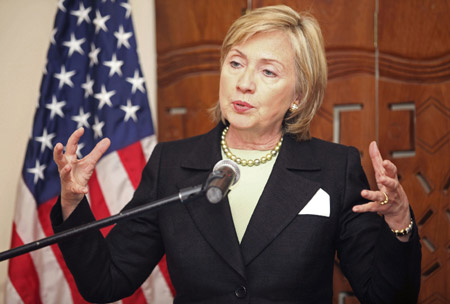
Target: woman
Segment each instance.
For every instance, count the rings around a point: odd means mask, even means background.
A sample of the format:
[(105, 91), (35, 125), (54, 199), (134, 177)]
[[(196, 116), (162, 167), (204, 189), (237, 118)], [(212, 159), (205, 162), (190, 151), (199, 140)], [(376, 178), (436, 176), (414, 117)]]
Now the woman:
[[(274, 6), (255, 10), (237, 20), (230, 29), (223, 43), (222, 50), (219, 102), (214, 110), (215, 118), (221, 121), (213, 130), (204, 135), (179, 141), (157, 144), (143, 173), (141, 182), (132, 200), (125, 208), (129, 208), (176, 193), (178, 189), (203, 183), (216, 162), (223, 158), (234, 159), (240, 166), (241, 178), (224, 201), (215, 205), (209, 204), (203, 196), (184, 205), (178, 204), (117, 224), (105, 240), (98, 231), (59, 244), (61, 250), (82, 294), (87, 300), (97, 302), (113, 301), (129, 295), (138, 288), (165, 253), (171, 279), (176, 291), (175, 303), (332, 303), (332, 272), (336, 251), (344, 271), (361, 303), (412, 303), (417, 301), (420, 278), (420, 243), (407, 198), (397, 178), (395, 165), (382, 159), (375, 143), (370, 144), (370, 153), (379, 190), (369, 191), (357, 149), (310, 138), (309, 125), (323, 98), (327, 76), (326, 63), (320, 29), (312, 17), (298, 14), (286, 6)], [(109, 146), (109, 139), (102, 140), (92, 152), (82, 160), (76, 160), (76, 146), (83, 132), (80, 128), (69, 138), (65, 154), (61, 143), (55, 146), (54, 157), (60, 171), (62, 188), (60, 199), (52, 210), (52, 221), (56, 232), (94, 220), (86, 198), (87, 184), (96, 163)]]

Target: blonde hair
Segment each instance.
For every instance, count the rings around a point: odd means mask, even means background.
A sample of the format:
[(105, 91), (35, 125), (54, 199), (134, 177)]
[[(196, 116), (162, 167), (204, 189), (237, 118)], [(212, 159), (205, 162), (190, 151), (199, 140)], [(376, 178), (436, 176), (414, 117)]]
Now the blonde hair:
[[(285, 133), (292, 134), (299, 141), (310, 139), (310, 124), (312, 119), (322, 103), (327, 82), (327, 67), (323, 39), (319, 25), (315, 18), (306, 13), (298, 13), (286, 5), (275, 5), (256, 9), (237, 19), (230, 28), (223, 42), (221, 52), (221, 67), (229, 51), (233, 46), (243, 43), (255, 34), (265, 32), (280, 31), (287, 34), (295, 54), (296, 94), (299, 98), (298, 110), (286, 112), (283, 124)], [(224, 120), (218, 102), (211, 110), (214, 121)]]

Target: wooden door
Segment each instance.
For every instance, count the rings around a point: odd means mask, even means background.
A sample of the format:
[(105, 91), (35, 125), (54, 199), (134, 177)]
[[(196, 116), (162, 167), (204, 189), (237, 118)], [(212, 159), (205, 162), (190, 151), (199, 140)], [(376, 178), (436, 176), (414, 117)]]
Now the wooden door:
[[(414, 0), (402, 1), (380, 0), (254, 0), (249, 2), (251, 8), (277, 4), (286, 4), (300, 11), (310, 11), (319, 21), (324, 35), (329, 69), (329, 82), (324, 103), (311, 124), (313, 136), (357, 147), (361, 153), (363, 165), (373, 188), (374, 184), (373, 172), (368, 155), (368, 143), (373, 140), (378, 140), (383, 157), (393, 160), (398, 167), (401, 180), (415, 211), (423, 246), (421, 303), (449, 303), (450, 223), (449, 187), (450, 183), (450, 54), (450, 14), (448, 0)], [(160, 141), (178, 139), (203, 133), (213, 127), (206, 110), (216, 102), (218, 94), (220, 46), (228, 28), (247, 8), (247, 0), (216, 0), (213, 5), (208, 0), (156, 0), (158, 71), (158, 136)], [(358, 303), (336, 262), (334, 281), (334, 303)]]
[(422, 284), (419, 303), (450, 303), (450, 238), (450, 200), (449, 196), (450, 174), (450, 2), (445, 0), (419, 0), (401, 1), (379, 0), (378, 32), (379, 58), (379, 111), (378, 128), (382, 154), (391, 159), (397, 164), (402, 183), (413, 207), (422, 240)]

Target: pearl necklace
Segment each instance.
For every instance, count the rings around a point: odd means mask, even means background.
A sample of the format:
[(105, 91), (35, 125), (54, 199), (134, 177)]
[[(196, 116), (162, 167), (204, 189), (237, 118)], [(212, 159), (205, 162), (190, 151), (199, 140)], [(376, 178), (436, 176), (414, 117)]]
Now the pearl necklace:
[(277, 155), (280, 149), (282, 144), (283, 138), (282, 136), (277, 144), (274, 149), (273, 149), (266, 155), (258, 159), (250, 160), (242, 159), (233, 154), (230, 150), (226, 143), (225, 137), (229, 129), (228, 125), (222, 132), (221, 141), (222, 150), (227, 157), (228, 158), (234, 161), (239, 165), (252, 167), (253, 166), (258, 166), (267, 162)]

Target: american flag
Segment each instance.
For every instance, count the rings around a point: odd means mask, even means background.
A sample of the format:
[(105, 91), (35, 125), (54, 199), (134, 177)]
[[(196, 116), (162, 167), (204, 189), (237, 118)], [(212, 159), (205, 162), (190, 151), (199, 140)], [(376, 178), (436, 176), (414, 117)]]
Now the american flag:
[[(60, 0), (51, 39), (31, 136), (28, 143), (22, 174), (18, 189), (11, 247), (16, 247), (53, 234), (49, 218), (49, 213), (60, 192), (59, 174), (52, 158), (54, 145), (58, 142), (65, 143), (72, 132), (78, 128), (84, 127), (85, 133), (78, 146), (77, 154), (80, 159), (92, 150), (96, 143), (105, 137), (111, 138), (111, 146), (99, 162), (89, 183), (89, 198), (94, 215), (99, 219), (119, 212), (131, 197), (140, 180), (141, 172), (156, 142), (144, 79), (139, 64), (132, 21), (130, 4), (125, 0), (94, 1), (90, 0)], [(64, 262), (58, 247), (54, 245), (11, 259), (9, 263), (5, 303), (86, 303), (78, 292), (73, 279)], [(146, 282), (130, 298), (122, 299), (122, 303), (171, 303), (174, 297), (164, 258)], [(112, 227), (102, 228), (102, 233), (106, 235)]]

